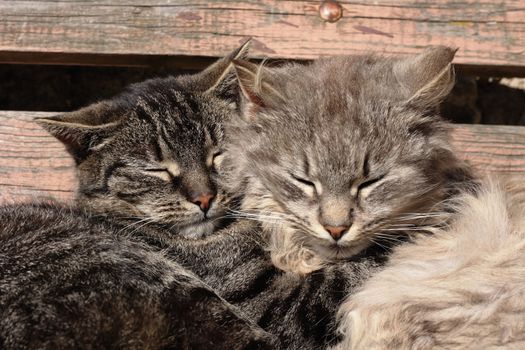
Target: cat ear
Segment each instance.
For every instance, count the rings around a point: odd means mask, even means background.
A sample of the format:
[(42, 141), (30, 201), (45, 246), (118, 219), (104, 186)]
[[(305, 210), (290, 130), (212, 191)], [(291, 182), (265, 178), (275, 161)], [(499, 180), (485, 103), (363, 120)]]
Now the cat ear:
[(228, 99), (237, 97), (238, 92), (235, 74), (232, 62), (233, 60), (247, 58), (249, 47), (251, 43), (251, 39), (249, 39), (240, 46), (227, 55), (216, 62), (201, 72), (196, 74), (180, 77), (179, 81), (187, 88), (192, 91), (208, 93), (212, 93), (219, 97)]
[(109, 102), (105, 101), (94, 104), (76, 111), (55, 116), (40, 118), (34, 120), (47, 131), (65, 145), (67, 150), (78, 163), (86, 157), (92, 149), (104, 141), (107, 137), (111, 136), (118, 125), (119, 125), (123, 115), (119, 108)]
[(247, 102), (253, 106), (261, 108), (269, 107), (277, 104), (284, 99), (283, 98), (274, 85), (273, 80), (272, 73), (269, 68), (264, 67), (264, 62), (258, 65), (244, 60), (234, 60), (233, 62), (241, 90), (243, 96)]
[(403, 88), (408, 97), (408, 103), (424, 108), (435, 108), (448, 95), (454, 85), (455, 79), (454, 69), (451, 63), (457, 50), (449, 47), (441, 46), (435, 46), (426, 49), (424, 52), (416, 56), (401, 60), (395, 63), (393, 68), (394, 74), (398, 82)]

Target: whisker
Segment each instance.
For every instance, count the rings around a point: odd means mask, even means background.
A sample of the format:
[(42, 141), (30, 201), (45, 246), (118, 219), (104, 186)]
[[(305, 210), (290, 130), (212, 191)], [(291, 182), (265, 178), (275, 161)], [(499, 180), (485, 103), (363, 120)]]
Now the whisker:
[(375, 245), (377, 245), (386, 250), (389, 251), (391, 250), (391, 247), (390, 247), (383, 245), (377, 241), (372, 238), (374, 237), (367, 237), (370, 242)]
[(133, 228), (133, 230), (126, 233), (133, 234), (136, 232), (140, 229), (149, 224), (156, 221), (153, 217), (149, 217), (130, 224), (126, 226), (116, 233), (120, 233), (131, 228)]

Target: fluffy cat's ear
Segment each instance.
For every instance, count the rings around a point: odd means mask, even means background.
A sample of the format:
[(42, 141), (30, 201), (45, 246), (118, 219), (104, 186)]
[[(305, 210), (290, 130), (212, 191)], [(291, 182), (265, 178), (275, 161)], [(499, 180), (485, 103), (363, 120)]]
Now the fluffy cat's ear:
[(424, 52), (418, 55), (396, 62), (393, 68), (394, 74), (399, 84), (403, 87), (404, 91), (408, 97), (408, 103), (423, 108), (434, 108), (450, 93), (455, 81), (455, 76), (452, 61), (457, 50), (443, 46), (428, 47)]
[(279, 103), (283, 98), (273, 84), (272, 71), (264, 66), (264, 62), (258, 65), (244, 60), (234, 60), (234, 66), (242, 93), (247, 103), (260, 108), (270, 107)]
[(196, 74), (182, 77), (178, 79), (189, 90), (198, 92), (211, 93), (221, 98), (230, 99), (236, 98), (238, 93), (236, 78), (232, 62), (235, 60), (240, 59), (247, 58), (249, 47), (251, 43), (251, 39), (249, 39), (229, 54), (216, 62), (201, 72)]
[(52, 135), (64, 144), (77, 163), (86, 157), (92, 149), (104, 141), (107, 137), (111, 136), (120, 123), (122, 118), (122, 114), (120, 110), (110, 102), (105, 101), (93, 104), (89, 106), (76, 111), (55, 116), (35, 119), (36, 122)]

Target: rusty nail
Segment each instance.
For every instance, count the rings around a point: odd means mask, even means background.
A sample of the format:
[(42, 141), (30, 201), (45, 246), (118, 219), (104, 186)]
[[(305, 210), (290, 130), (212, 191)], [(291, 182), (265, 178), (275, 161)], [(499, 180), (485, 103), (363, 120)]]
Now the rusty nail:
[(326, 0), (321, 3), (321, 4), (319, 8), (319, 14), (322, 19), (328, 22), (335, 22), (339, 20), (342, 16), (343, 12), (343, 9), (341, 5), (337, 2), (333, 0)]

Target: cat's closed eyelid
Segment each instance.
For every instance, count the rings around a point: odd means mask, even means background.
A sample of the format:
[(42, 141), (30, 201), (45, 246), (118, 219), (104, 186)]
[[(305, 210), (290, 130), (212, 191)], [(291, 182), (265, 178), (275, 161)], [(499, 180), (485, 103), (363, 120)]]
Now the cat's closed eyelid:
[(173, 175), (165, 168), (145, 168), (144, 171), (145, 172), (149, 175), (159, 178), (167, 182), (168, 182), (172, 181), (173, 177)]
[(176, 162), (170, 161), (161, 161), (158, 165), (154, 165), (147, 167), (143, 169), (147, 174), (157, 177), (167, 182), (171, 182), (180, 175), (180, 168)]
[(149, 167), (142, 169), (147, 172), (160, 172), (164, 171), (164, 172), (168, 171), (168, 169), (161, 167)]
[(358, 186), (358, 191), (359, 191), (365, 188), (373, 185), (377, 183), (383, 179), (384, 177), (385, 176), (381, 176), (379, 177), (373, 178), (360, 183)]
[(301, 176), (295, 175), (294, 174), (290, 172), (289, 174), (291, 178), (295, 180), (295, 182), (297, 182), (303, 185), (302, 187), (310, 190), (306, 191), (310, 196), (312, 196), (316, 194), (319, 195), (322, 193), (322, 187), (320, 183), (318, 181), (307, 179)]
[(304, 178), (300, 176), (295, 175), (292, 173), (290, 173), (290, 176), (295, 180), (298, 182), (299, 182), (308, 186), (315, 187), (315, 183), (310, 180)]
[(172, 177), (176, 177), (180, 175), (181, 171), (180, 167), (179, 166), (176, 162), (169, 160), (171, 161), (167, 161), (165, 160), (160, 163), (167, 171), (171, 176)]
[(364, 198), (366, 198), (366, 197), (373, 188), (373, 186), (377, 184), (381, 181), (386, 177), (386, 173), (385, 175), (383, 175), (366, 180), (358, 181), (354, 182), (351, 187), (351, 195), (355, 197), (360, 196)]
[(209, 168), (214, 167), (219, 167), (221, 164), (224, 158), (223, 152), (221, 151), (217, 151), (210, 153), (210, 154), (207, 159), (207, 165)]

